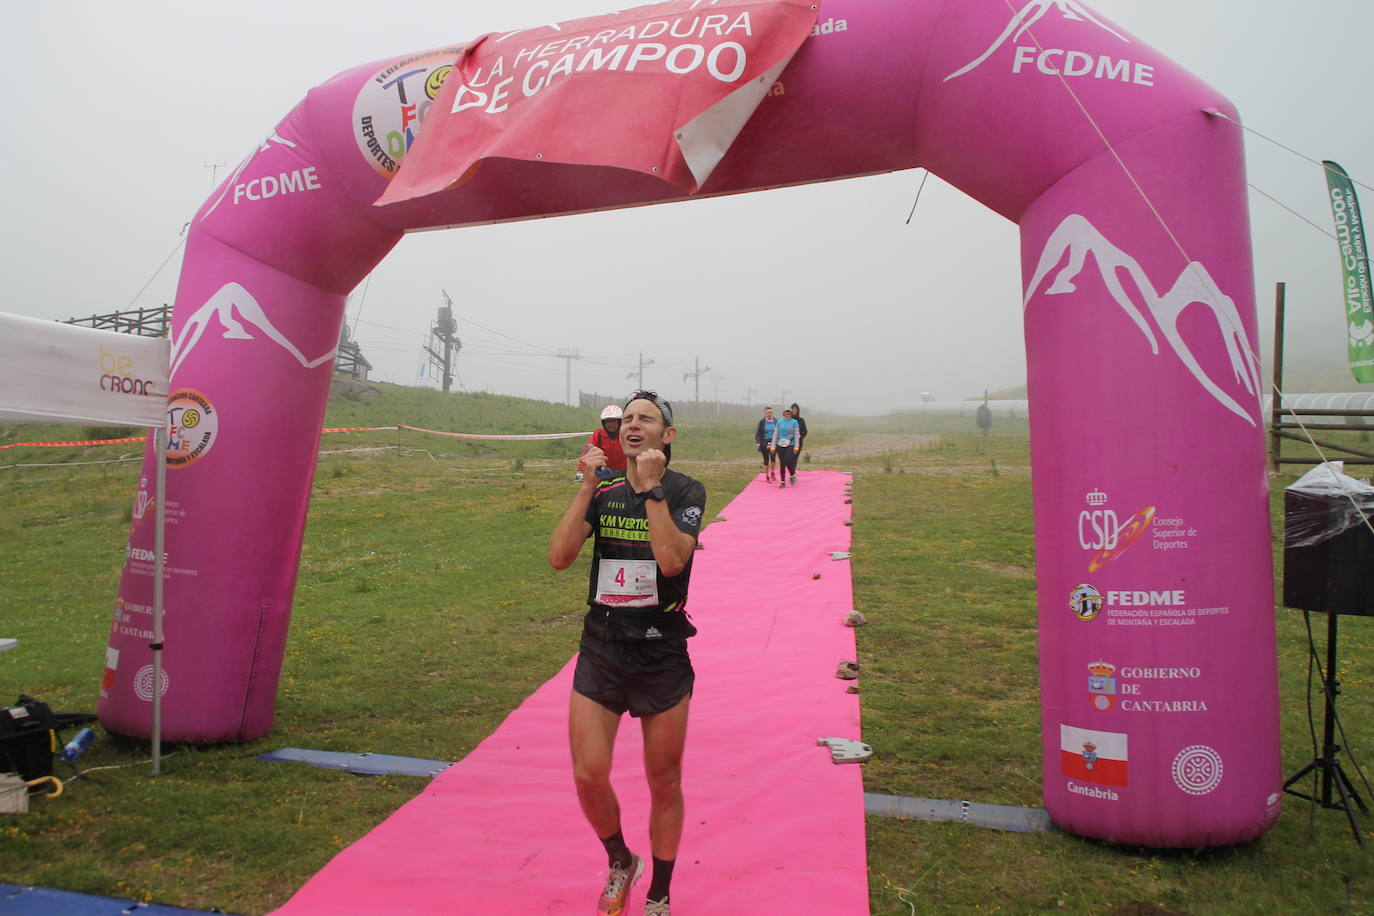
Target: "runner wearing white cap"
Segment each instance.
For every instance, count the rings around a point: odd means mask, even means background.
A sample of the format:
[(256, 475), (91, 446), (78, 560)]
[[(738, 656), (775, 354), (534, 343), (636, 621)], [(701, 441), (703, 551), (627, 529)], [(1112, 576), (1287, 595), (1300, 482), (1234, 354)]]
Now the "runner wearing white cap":
[[(606, 457), (605, 467), (611, 472), (622, 472), (627, 464), (619, 440), (619, 433), (624, 410), (618, 405), (612, 404), (605, 407), (600, 414), (600, 428), (594, 431), (585, 444), (583, 454), (593, 447), (599, 448)], [(584, 468), (580, 459), (574, 479), (580, 482), (583, 478)]]

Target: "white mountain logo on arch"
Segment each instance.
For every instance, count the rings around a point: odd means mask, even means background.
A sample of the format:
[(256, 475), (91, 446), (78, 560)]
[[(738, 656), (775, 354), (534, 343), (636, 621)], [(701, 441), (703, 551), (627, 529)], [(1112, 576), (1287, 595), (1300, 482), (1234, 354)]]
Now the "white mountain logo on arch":
[(183, 323), (179, 333), (173, 334), (170, 375), (174, 378), (182, 364), (196, 348), (202, 337), (215, 321), (220, 325), (222, 339), (251, 341), (259, 339), (244, 326), (247, 325), (288, 353), (305, 369), (312, 369), (330, 362), (336, 354), (337, 346), (331, 346), (318, 356), (308, 357), (282, 332), (275, 326), (264, 307), (248, 289), (238, 282), (228, 282), (223, 285)]
[[(1253, 427), (1262, 409), (1258, 359), (1235, 302), (1225, 294), (1203, 264), (1194, 260), (1183, 267), (1174, 283), (1161, 293), (1136, 259), (1115, 245), (1082, 214), (1068, 214), (1048, 237), (1025, 293), (1022, 306), (1027, 309), (1045, 281), (1044, 296), (1070, 295), (1077, 291), (1076, 283), (1091, 257), (1106, 291), (1144, 336), (1154, 356), (1161, 355), (1160, 336), (1167, 342), (1178, 360), (1217, 403)], [(1209, 311), (1226, 350), (1230, 373), (1214, 379), (1201, 364), (1183, 333), (1180, 320), (1183, 312), (1196, 303)], [(1121, 279), (1127, 276), (1145, 307), (1144, 313), (1133, 301)]]
[(965, 75), (984, 64), (1006, 45), (1011, 45), (1013, 52), (1010, 67), (1011, 74), (1065, 78), (1086, 78), (1115, 81), (1150, 87), (1154, 86), (1154, 67), (1127, 58), (1055, 45), (1061, 30), (1046, 26), (1038, 35), (1031, 29), (1055, 9), (1059, 14), (1058, 21), (1051, 19), (1049, 23), (1067, 22), (1094, 26), (1129, 46), (1129, 38), (1109, 25), (1075, 0), (1032, 0), (1014, 14), (1004, 29), (979, 56), (944, 78), (945, 82)]

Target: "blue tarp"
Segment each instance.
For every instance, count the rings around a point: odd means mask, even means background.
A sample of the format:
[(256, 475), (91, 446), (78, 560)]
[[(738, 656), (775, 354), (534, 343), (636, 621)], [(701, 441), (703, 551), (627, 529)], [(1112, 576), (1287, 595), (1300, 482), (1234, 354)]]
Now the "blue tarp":
[(337, 752), (291, 748), (283, 749), (259, 756), (257, 760), (267, 762), (288, 762), (301, 763), (363, 775), (408, 775), (432, 778), (451, 765), (450, 761), (433, 760), (401, 756), (352, 752)]
[(4, 916), (136, 916), (190, 916), (218, 911), (193, 910), (172, 906), (131, 901), (39, 887), (0, 883), (0, 913)]

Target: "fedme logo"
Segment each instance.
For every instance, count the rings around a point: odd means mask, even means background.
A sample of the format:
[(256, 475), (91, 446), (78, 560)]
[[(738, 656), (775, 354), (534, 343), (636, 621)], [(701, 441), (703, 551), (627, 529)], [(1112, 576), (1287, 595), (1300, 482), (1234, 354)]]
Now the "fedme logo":
[(1114, 607), (1137, 606), (1182, 606), (1187, 602), (1185, 590), (1181, 589), (1172, 590), (1107, 590), (1106, 595), (1106, 601), (1108, 605)]
[(101, 390), (122, 394), (129, 394), (139, 396), (156, 394), (156, 380), (135, 378), (133, 374), (134, 362), (132, 357), (109, 352), (102, 343), (99, 348), (100, 382)]

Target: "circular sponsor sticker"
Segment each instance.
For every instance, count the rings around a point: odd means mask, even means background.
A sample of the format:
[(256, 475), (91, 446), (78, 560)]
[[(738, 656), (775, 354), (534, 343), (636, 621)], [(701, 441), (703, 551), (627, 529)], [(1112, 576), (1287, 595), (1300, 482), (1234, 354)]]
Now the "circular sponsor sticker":
[(1069, 605), (1074, 614), (1079, 620), (1086, 621), (1094, 620), (1101, 612), (1103, 604), (1103, 599), (1099, 591), (1093, 586), (1087, 583), (1083, 583), (1078, 585), (1071, 591)]
[[(135, 675), (133, 685), (136, 695), (143, 701), (151, 702), (153, 698), (154, 669), (152, 664), (141, 667)], [(159, 694), (165, 696), (169, 685), (169, 677), (165, 667), (161, 672)]]
[(389, 180), (397, 173), (401, 162), (416, 139), (435, 99), (464, 47), (454, 46), (420, 53), (391, 63), (367, 80), (355, 101), (353, 116), (353, 131), (360, 152), (378, 174)]
[(218, 434), (218, 414), (211, 402), (204, 394), (193, 389), (183, 388), (171, 393), (168, 402), (168, 437), (165, 455), (168, 467), (174, 468), (187, 466), (203, 458), (213, 446)]
[(1172, 765), (1172, 776), (1179, 789), (1191, 795), (1205, 795), (1215, 790), (1222, 780), (1223, 772), (1223, 764), (1221, 756), (1213, 748), (1203, 745), (1195, 745), (1184, 748), (1176, 756)]

